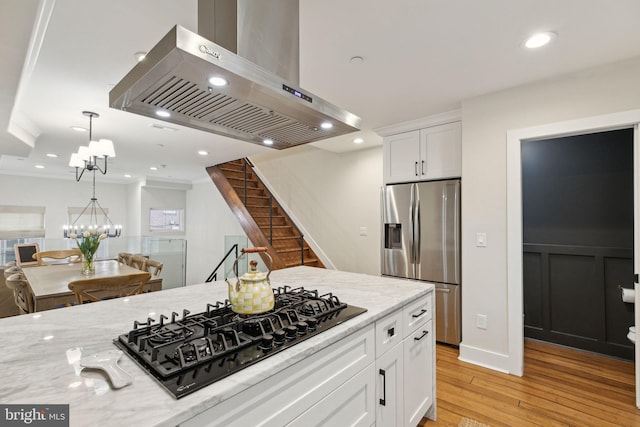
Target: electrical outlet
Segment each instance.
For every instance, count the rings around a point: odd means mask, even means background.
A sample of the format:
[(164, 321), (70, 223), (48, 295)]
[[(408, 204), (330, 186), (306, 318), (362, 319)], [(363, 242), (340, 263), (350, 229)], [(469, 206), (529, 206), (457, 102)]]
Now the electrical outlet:
[(477, 328), (486, 330), (487, 328), (487, 316), (482, 314), (477, 314), (476, 324)]

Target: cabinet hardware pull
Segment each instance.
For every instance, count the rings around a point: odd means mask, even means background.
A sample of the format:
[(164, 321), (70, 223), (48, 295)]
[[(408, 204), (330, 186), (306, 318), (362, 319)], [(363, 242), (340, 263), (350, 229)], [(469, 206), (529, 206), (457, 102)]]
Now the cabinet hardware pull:
[(421, 316), (427, 312), (427, 310), (426, 309), (422, 309), (420, 313), (416, 314), (413, 314), (412, 316), (413, 318), (417, 318)]
[(423, 334), (419, 337), (414, 337), (415, 342), (416, 341), (419, 341), (427, 335), (428, 335), (428, 331), (423, 331)]
[(382, 369), (380, 369), (379, 372), (380, 375), (382, 375), (383, 381), (383, 396), (380, 400), (379, 398), (379, 402), (382, 406), (386, 406), (386, 372)]
[(422, 159), (421, 170), (422, 175), (424, 175), (425, 174), (424, 169), (425, 161), (423, 160)]
[(414, 172), (415, 176), (418, 176), (418, 162), (416, 161), (414, 165)]
[(446, 293), (450, 293), (450, 289), (444, 288), (435, 288), (436, 292)]

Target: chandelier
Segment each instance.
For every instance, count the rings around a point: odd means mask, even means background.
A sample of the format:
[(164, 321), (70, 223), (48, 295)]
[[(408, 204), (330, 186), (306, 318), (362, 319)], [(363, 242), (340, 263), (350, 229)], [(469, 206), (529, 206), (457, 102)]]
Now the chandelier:
[[(79, 146), (78, 152), (72, 154), (70, 159), (69, 166), (76, 168), (76, 181), (80, 181), (85, 170), (96, 171), (102, 172), (103, 175), (107, 173), (107, 157), (115, 157), (115, 153), (112, 141), (107, 139), (101, 139), (97, 141), (92, 139), (92, 120), (99, 117), (98, 113), (83, 110), (82, 114), (89, 117), (89, 146)], [(102, 168), (99, 163), (100, 159), (102, 159)]]
[[(93, 172), (92, 183), (92, 197), (89, 202), (74, 221), (69, 225), (63, 226), (63, 234), (64, 238), (71, 238), (72, 235), (79, 235), (86, 231), (99, 230), (108, 237), (120, 237), (122, 230), (122, 226), (114, 224), (108, 216), (106, 212), (100, 205), (96, 196), (95, 186), (96, 170), (104, 175), (107, 171), (107, 157), (115, 157), (115, 153), (112, 141), (104, 139), (97, 141), (92, 140), (92, 119), (100, 116), (96, 113), (87, 111), (83, 111), (84, 115), (89, 117), (90, 121), (89, 134), (89, 146), (80, 146), (78, 152), (72, 154), (69, 165), (76, 168), (76, 181), (79, 181), (86, 170)], [(79, 220), (87, 213), (90, 221), (87, 227), (78, 224)], [(98, 224), (98, 218), (99, 213), (105, 218), (106, 224)], [(101, 157), (103, 160), (103, 165), (98, 164)], [(81, 172), (78, 171), (82, 168)]]

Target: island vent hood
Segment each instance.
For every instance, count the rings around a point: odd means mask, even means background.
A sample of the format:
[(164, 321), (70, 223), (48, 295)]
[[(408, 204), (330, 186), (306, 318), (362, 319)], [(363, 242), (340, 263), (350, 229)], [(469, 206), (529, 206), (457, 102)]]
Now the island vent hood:
[[(184, 126), (262, 145), (267, 143), (278, 150), (358, 131), (360, 118), (322, 99), (298, 86), (299, 52), (298, 32), (299, 10), (298, 0), (257, 1), (253, 0), (199, 0), (198, 5), (198, 34), (176, 25), (109, 93), (110, 107)], [(215, 86), (210, 79), (218, 77), (227, 81), (225, 86)]]

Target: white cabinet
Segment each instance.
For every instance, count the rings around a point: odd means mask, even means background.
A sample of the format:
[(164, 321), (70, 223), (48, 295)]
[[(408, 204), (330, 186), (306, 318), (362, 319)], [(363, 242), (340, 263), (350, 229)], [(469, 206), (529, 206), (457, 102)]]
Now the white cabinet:
[(376, 322), (376, 363), (375, 368), (376, 378), (376, 427), (387, 426), (393, 427), (402, 426), (403, 414), (403, 347), (402, 342), (404, 337), (403, 330), (404, 318), (402, 309), (397, 311)]
[(293, 427), (325, 426), (329, 427), (340, 426), (367, 427), (374, 425), (376, 418), (374, 400), (375, 383), (373, 369), (364, 369), (333, 392), (287, 425)]
[[(182, 427), (225, 426), (330, 426), (341, 425), (364, 426), (416, 426), (425, 415), (434, 418), (434, 379), (432, 317), (432, 292), (409, 303), (377, 321), (318, 351), (313, 351), (292, 366), (274, 374), (265, 373), (264, 380), (208, 409), (181, 424)], [(248, 369), (256, 369), (267, 366), (266, 361)], [(241, 372), (237, 378), (241, 381)]]
[(376, 427), (395, 427), (403, 425), (404, 413), (404, 395), (403, 344), (400, 343), (390, 349), (379, 358), (376, 361), (375, 371), (377, 376), (376, 385), (376, 402), (377, 406), (376, 413)]
[(383, 166), (384, 170), (383, 177), (385, 183), (415, 181), (419, 179), (419, 171), (418, 167), (420, 160), (420, 131), (413, 131), (387, 137), (383, 141)]
[(435, 394), (435, 366), (433, 353), (435, 342), (432, 323), (433, 309), (433, 292), (404, 307), (403, 312), (404, 322), (403, 326), (404, 334), (403, 346), (404, 392), (404, 423), (408, 426), (415, 426), (428, 412), (432, 408)]
[(404, 341), (404, 359), (403, 363), (404, 375), (404, 418), (406, 426), (416, 426), (427, 412), (433, 403), (433, 372), (432, 368), (433, 360), (433, 340), (432, 321), (430, 320), (408, 336)]
[[(374, 390), (375, 332), (372, 324), (319, 351), (314, 352), (304, 359), (284, 370), (272, 375), (265, 372), (265, 380), (205, 411), (180, 425), (184, 427), (222, 426), (226, 427), (267, 426), (283, 426), (295, 421), (300, 417), (304, 419), (306, 411), (317, 414), (319, 404), (325, 417), (334, 412), (348, 414), (353, 418), (360, 419), (353, 414), (361, 413), (363, 420), (371, 420), (367, 425), (371, 425), (375, 419)], [(247, 369), (264, 367), (264, 362)]]
[(435, 368), (433, 354), (435, 339), (432, 328), (432, 292), (405, 306), (406, 307), (376, 322), (376, 371), (378, 378), (376, 383), (377, 393), (376, 426), (416, 426), (426, 414), (432, 416), (435, 412), (433, 408), (435, 392), (434, 374)]
[(461, 173), (461, 122), (455, 122), (389, 136), (384, 138), (383, 145), (383, 179), (385, 183), (394, 183), (460, 177)]

